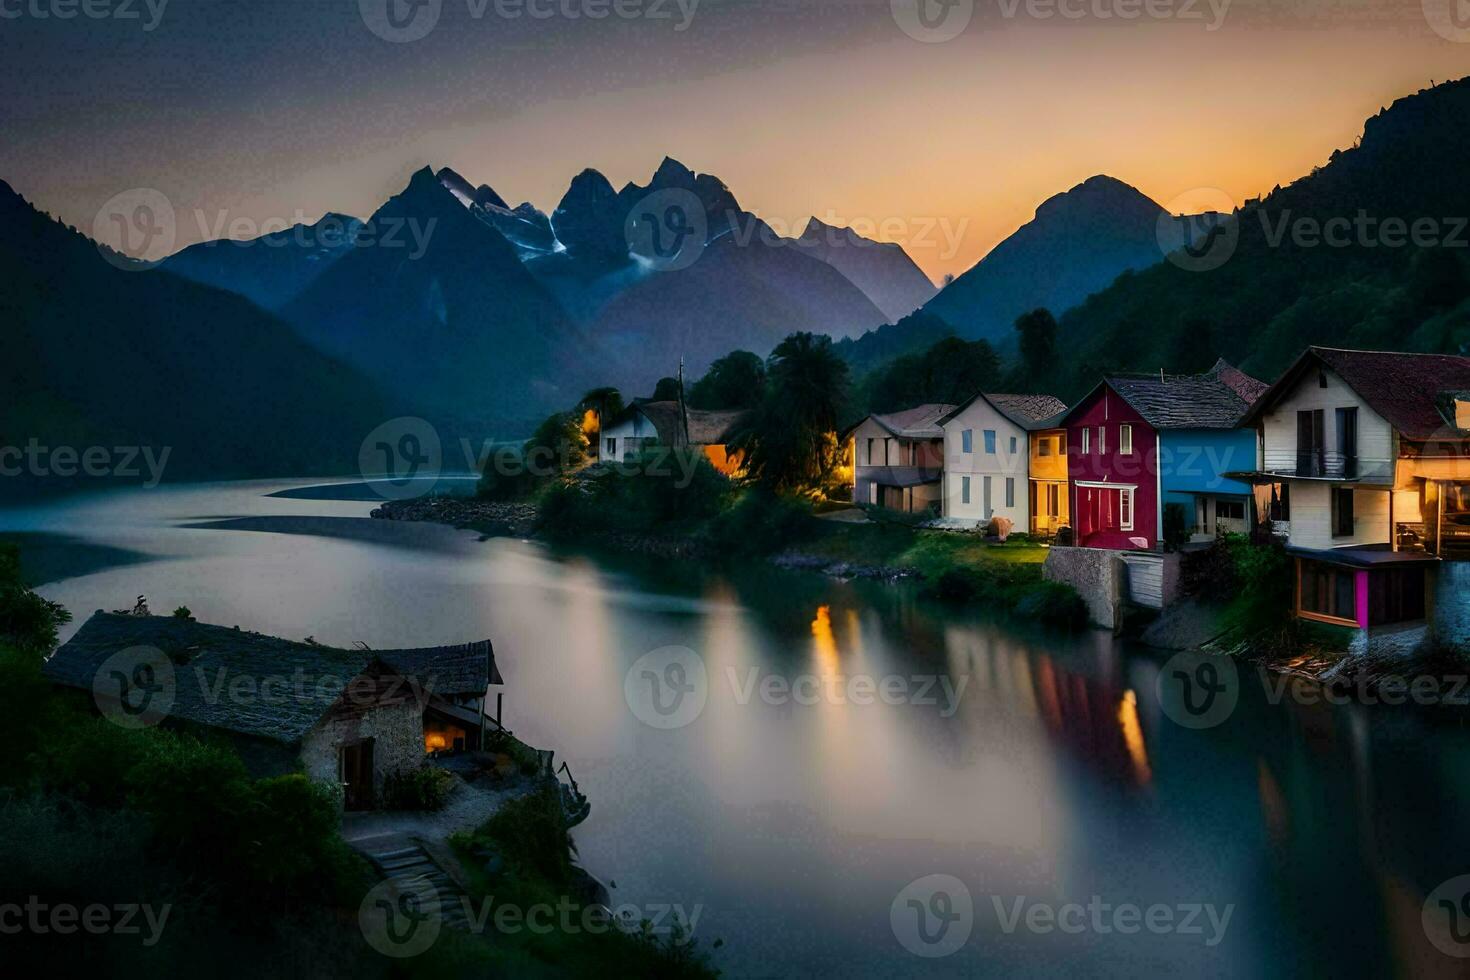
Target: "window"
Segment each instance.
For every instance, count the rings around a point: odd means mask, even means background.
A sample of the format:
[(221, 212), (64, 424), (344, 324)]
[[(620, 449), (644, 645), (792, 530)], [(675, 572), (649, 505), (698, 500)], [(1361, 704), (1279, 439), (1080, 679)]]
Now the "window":
[(1012, 455), (1016, 454), (1018, 450), (1018, 442), (1017, 437), (1013, 436), (1009, 440), (1009, 450)]
[(1332, 519), (1333, 537), (1351, 537), (1354, 533), (1354, 492), (1352, 488), (1334, 488), (1332, 492)]
[(1410, 622), (1424, 619), (1426, 614), (1425, 590), (1425, 573), (1423, 567), (1407, 567), (1393, 569), (1375, 570), (1370, 573), (1368, 612), (1369, 626), (1386, 625), (1403, 622)]
[(1006, 478), (1005, 493), (1005, 506), (1012, 509), (1015, 505), (1015, 482), (1014, 478)]
[(1130, 489), (1120, 490), (1120, 529), (1126, 531), (1134, 531), (1134, 490)]
[(967, 429), (962, 431), (962, 452), (968, 454), (973, 453), (973, 430)]
[(1299, 611), (1311, 617), (1323, 617), (1357, 624), (1355, 577), (1353, 571), (1318, 562), (1303, 560), (1300, 564), (1299, 593)]
[(1081, 453), (1085, 455), (1090, 453), (1090, 438), (1091, 430), (1087, 428), (1083, 428), (1081, 432)]
[(1131, 424), (1124, 424), (1120, 426), (1120, 436), (1119, 453), (1130, 456), (1133, 452), (1133, 429)]
[(1296, 471), (1299, 476), (1324, 476), (1326, 467), (1324, 409), (1302, 410), (1297, 412), (1297, 450)]
[(610, 457), (616, 457), (616, 438), (610, 437), (605, 440), (606, 454)]
[(1049, 438), (1042, 438), (1038, 440), (1038, 456), (1043, 457), (1048, 457), (1052, 455), (1052, 440)]
[(966, 505), (970, 504), (971, 500), (971, 478), (964, 475), (961, 479), (961, 502)]
[(1358, 408), (1336, 408), (1337, 442), (1344, 478), (1353, 479), (1357, 477), (1358, 469)]
[(867, 438), (867, 449), (866, 460), (868, 465), (875, 465), (874, 454), (875, 442), (875, 438)]
[(1217, 520), (1245, 521), (1245, 506), (1243, 501), (1216, 500), (1215, 515)]
[(996, 451), (996, 432), (993, 430), (984, 430), (984, 439), (985, 453), (994, 455)]
[(1106, 454), (1106, 426), (1098, 426), (1098, 450), (1099, 454)]
[(1319, 383), (1319, 388), (1324, 389), (1328, 388), (1328, 380), (1325, 371), (1319, 371), (1318, 379)]

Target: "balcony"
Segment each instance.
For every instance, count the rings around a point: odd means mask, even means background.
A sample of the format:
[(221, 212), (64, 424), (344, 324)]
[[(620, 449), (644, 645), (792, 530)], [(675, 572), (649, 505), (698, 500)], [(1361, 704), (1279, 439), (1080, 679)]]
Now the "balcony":
[(1268, 449), (1265, 455), (1264, 473), (1284, 478), (1311, 479), (1339, 482), (1393, 483), (1395, 460), (1386, 458), (1373, 458), (1318, 449), (1298, 451)]

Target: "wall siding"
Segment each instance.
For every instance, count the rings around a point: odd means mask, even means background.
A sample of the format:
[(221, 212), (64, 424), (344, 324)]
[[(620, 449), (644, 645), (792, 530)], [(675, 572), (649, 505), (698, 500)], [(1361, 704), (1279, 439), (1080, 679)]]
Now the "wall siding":
[(1337, 445), (1336, 408), (1358, 408), (1358, 434), (1359, 478), (1392, 482), (1396, 452), (1392, 427), (1371, 408), (1335, 373), (1325, 369), (1328, 387), (1320, 388), (1318, 371), (1306, 370), (1302, 377), (1262, 420), (1262, 454), (1264, 468), (1269, 471), (1292, 472), (1296, 467), (1297, 435), (1297, 411), (1323, 409), (1326, 444), (1330, 458)]
[(1291, 512), (1289, 543), (1295, 547), (1321, 549), (1389, 543), (1389, 492), (1359, 489), (1354, 492), (1355, 533), (1350, 537), (1333, 537), (1332, 532), (1331, 484), (1326, 482), (1293, 480), (1291, 484)]
[[(1012, 520), (1016, 531), (1028, 530), (1030, 517), (1028, 479), (1030, 444), (1027, 432), (998, 412), (985, 399), (977, 399), (944, 427), (944, 516), (949, 519), (985, 523), (995, 516)], [(992, 479), (992, 507), (990, 514), (985, 513), (983, 481), (987, 475)], [(985, 452), (985, 430), (996, 432), (995, 454)], [(973, 431), (973, 453), (964, 453), (962, 432), (967, 429)], [(962, 478), (966, 476), (971, 479), (971, 496), (969, 504), (963, 503)], [(1014, 504), (1006, 507), (1006, 479), (1014, 480)], [(1012, 438), (1016, 444), (1015, 452), (1010, 449)]]
[[(1158, 490), (1158, 444), (1155, 430), (1110, 388), (1104, 386), (1075, 409), (1067, 424), (1067, 458), (1070, 481), (1072, 526), (1079, 534), (1078, 545), (1095, 548), (1133, 549), (1141, 547), (1133, 539), (1141, 539), (1144, 550), (1158, 548), (1159, 495)], [(1084, 518), (1076, 502), (1085, 491), (1077, 486), (1077, 481), (1095, 482), (1136, 486), (1133, 530), (1100, 530), (1080, 537)], [(1119, 454), (1119, 426), (1128, 423), (1133, 427), (1133, 454)], [(1099, 452), (1098, 428), (1106, 428), (1106, 453)], [(1088, 452), (1082, 453), (1082, 431), (1090, 431)]]

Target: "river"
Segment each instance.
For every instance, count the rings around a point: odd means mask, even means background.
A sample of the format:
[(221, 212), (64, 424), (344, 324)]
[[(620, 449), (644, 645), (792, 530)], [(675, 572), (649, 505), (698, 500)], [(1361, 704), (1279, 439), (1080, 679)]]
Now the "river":
[[(435, 526), (369, 521), (370, 492), (295, 492), (304, 484), (233, 483), (106, 492), (0, 512), (0, 532), (23, 532), (44, 593), (74, 612), (70, 633), (95, 609), (126, 607), (144, 593), (157, 613), (187, 605), (199, 620), (338, 645), (411, 646), (493, 638), (504, 677), (506, 724), (529, 743), (556, 750), (593, 801), (592, 817), (574, 833), (584, 865), (614, 885), (615, 902), (696, 913), (695, 933), (728, 976), (1175, 976), (1452, 975), (1462, 966), (1427, 941), (1420, 910), (1436, 885), (1470, 870), (1470, 734), (1445, 710), (1282, 701), (1256, 673), (1242, 673), (1235, 710), (1208, 729), (1176, 725), (1157, 692), (1163, 654), (1130, 648), (1099, 632), (1061, 636), (927, 601), (912, 584), (847, 583), (759, 566), (719, 574), (686, 564), (567, 552)], [(657, 686), (670, 681), (689, 691), (683, 703)]]

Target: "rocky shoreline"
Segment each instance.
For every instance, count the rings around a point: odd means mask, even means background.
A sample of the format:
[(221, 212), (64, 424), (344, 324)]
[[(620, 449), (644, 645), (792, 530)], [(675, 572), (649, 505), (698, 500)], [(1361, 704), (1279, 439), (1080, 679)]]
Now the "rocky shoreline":
[(422, 497), (413, 499), (390, 501), (371, 512), (371, 518), (392, 521), (432, 522), (477, 530), (489, 535), (528, 537), (535, 533), (539, 512), (534, 504), (493, 502), (470, 498), (438, 497)]

